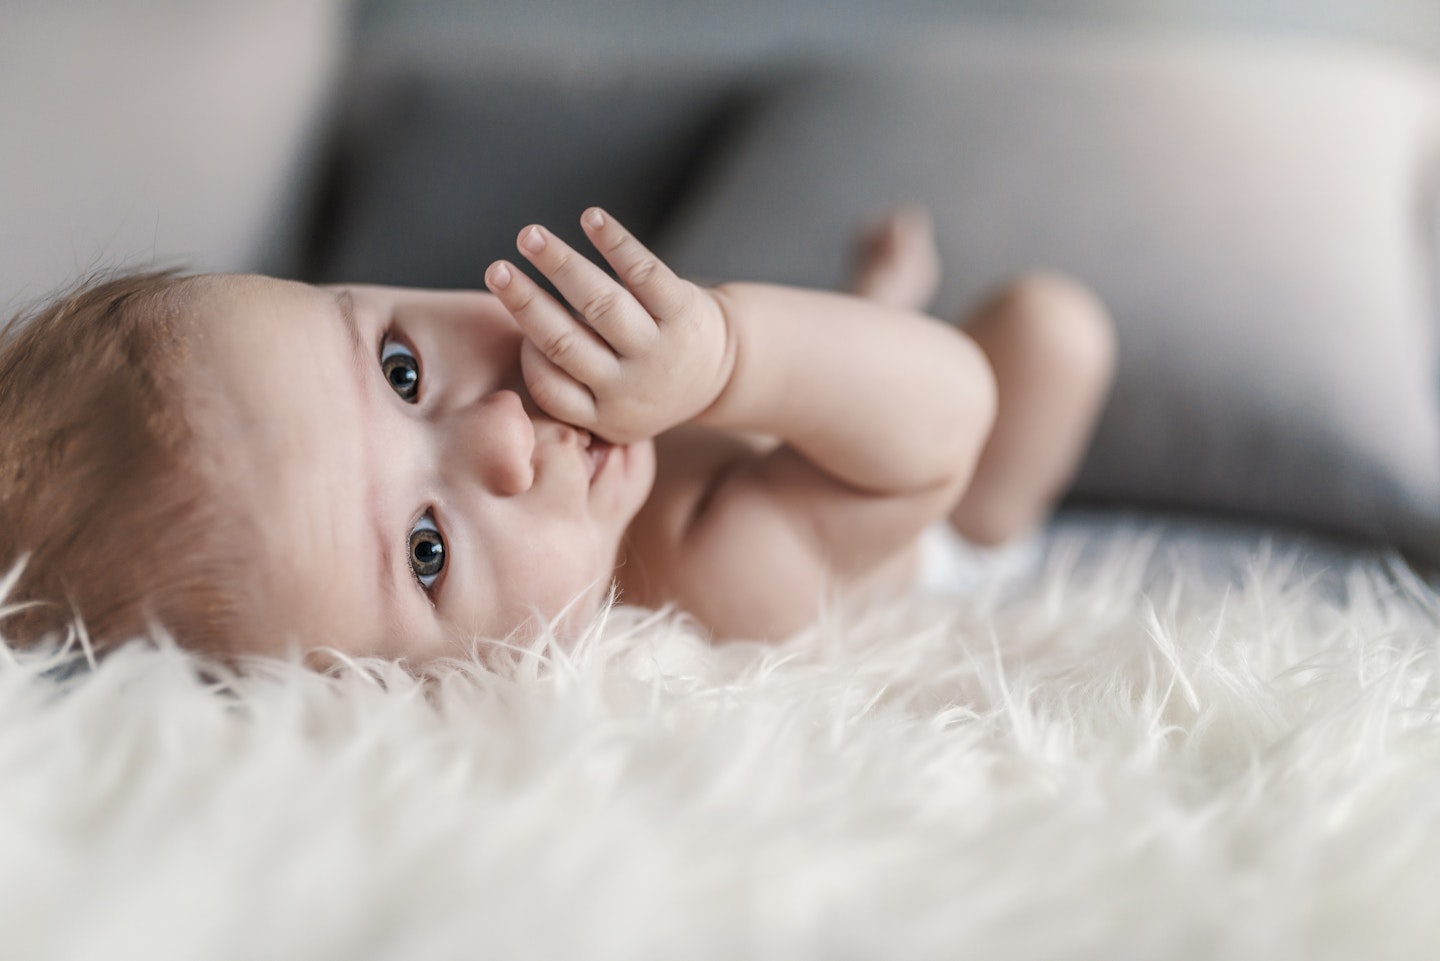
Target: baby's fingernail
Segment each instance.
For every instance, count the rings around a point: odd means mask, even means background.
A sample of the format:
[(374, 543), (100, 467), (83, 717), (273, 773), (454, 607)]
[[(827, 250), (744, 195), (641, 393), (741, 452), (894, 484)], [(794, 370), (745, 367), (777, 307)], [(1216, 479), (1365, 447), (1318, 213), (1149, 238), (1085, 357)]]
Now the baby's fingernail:
[(544, 250), (546, 244), (546, 240), (538, 226), (530, 226), (521, 239), (521, 243), (523, 247), (533, 253), (538, 253)]
[(598, 230), (604, 226), (605, 220), (604, 216), (599, 208), (592, 208), (585, 213), (585, 223), (592, 229)]
[(491, 288), (497, 290), (501, 290), (508, 286), (511, 280), (511, 273), (507, 265), (503, 263), (497, 263), (493, 265), (488, 273), (488, 283)]

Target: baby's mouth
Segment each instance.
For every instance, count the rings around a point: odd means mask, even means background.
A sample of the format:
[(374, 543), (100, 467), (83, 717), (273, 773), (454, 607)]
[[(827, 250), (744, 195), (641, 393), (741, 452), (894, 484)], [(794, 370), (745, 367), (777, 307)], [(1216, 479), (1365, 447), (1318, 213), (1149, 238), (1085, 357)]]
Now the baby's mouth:
[(607, 461), (613, 445), (605, 440), (586, 431), (582, 431), (582, 444), (589, 463), (589, 478), (592, 484), (595, 478), (603, 469)]

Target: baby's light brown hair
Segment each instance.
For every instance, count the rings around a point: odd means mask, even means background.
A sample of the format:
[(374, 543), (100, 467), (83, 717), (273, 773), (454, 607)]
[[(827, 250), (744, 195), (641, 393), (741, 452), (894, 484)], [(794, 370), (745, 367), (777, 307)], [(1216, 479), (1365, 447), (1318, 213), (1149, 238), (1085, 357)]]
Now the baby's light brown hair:
[(0, 577), (23, 561), (23, 573), (4, 603), (29, 602), (0, 622), (0, 635), (15, 647), (31, 644), (79, 619), (96, 649), (101, 651), (161, 625), (187, 646), (222, 655), (237, 619), (236, 600), (228, 586), (234, 578), (233, 540), (226, 537), (213, 498), (191, 459), (192, 433), (176, 378), (187, 352), (186, 277), (172, 270), (95, 279), (0, 328)]

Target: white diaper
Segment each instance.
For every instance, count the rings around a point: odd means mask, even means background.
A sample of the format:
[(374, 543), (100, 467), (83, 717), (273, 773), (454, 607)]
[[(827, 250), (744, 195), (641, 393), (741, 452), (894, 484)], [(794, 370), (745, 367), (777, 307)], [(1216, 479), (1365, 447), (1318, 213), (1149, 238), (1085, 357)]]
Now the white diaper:
[(986, 548), (977, 547), (960, 536), (948, 522), (943, 520), (933, 524), (922, 532), (918, 541), (919, 559), (918, 583), (923, 590), (945, 594), (970, 593), (984, 584), (1000, 580), (1008, 580), (1038, 572), (1043, 556), (1043, 538), (1040, 534), (1018, 539), (996, 547)]

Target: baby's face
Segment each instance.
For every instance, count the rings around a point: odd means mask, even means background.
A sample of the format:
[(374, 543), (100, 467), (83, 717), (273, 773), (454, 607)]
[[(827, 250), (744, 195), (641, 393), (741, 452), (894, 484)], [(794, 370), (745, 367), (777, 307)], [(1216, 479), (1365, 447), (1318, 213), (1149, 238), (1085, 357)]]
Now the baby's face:
[(255, 626), (261, 650), (280, 650), (291, 641), (361, 654), (405, 655), (416, 661), (463, 651), (476, 637), (502, 638), (538, 615), (573, 625), (592, 614), (609, 588), (622, 536), (654, 482), (654, 452), (650, 442), (614, 448), (536, 410), (524, 387), (519, 362), (522, 334), (506, 310), (489, 294), (372, 287), (320, 288), (250, 275), (197, 278), (192, 296), (199, 329), (184, 371), (203, 467), (255, 534)]

